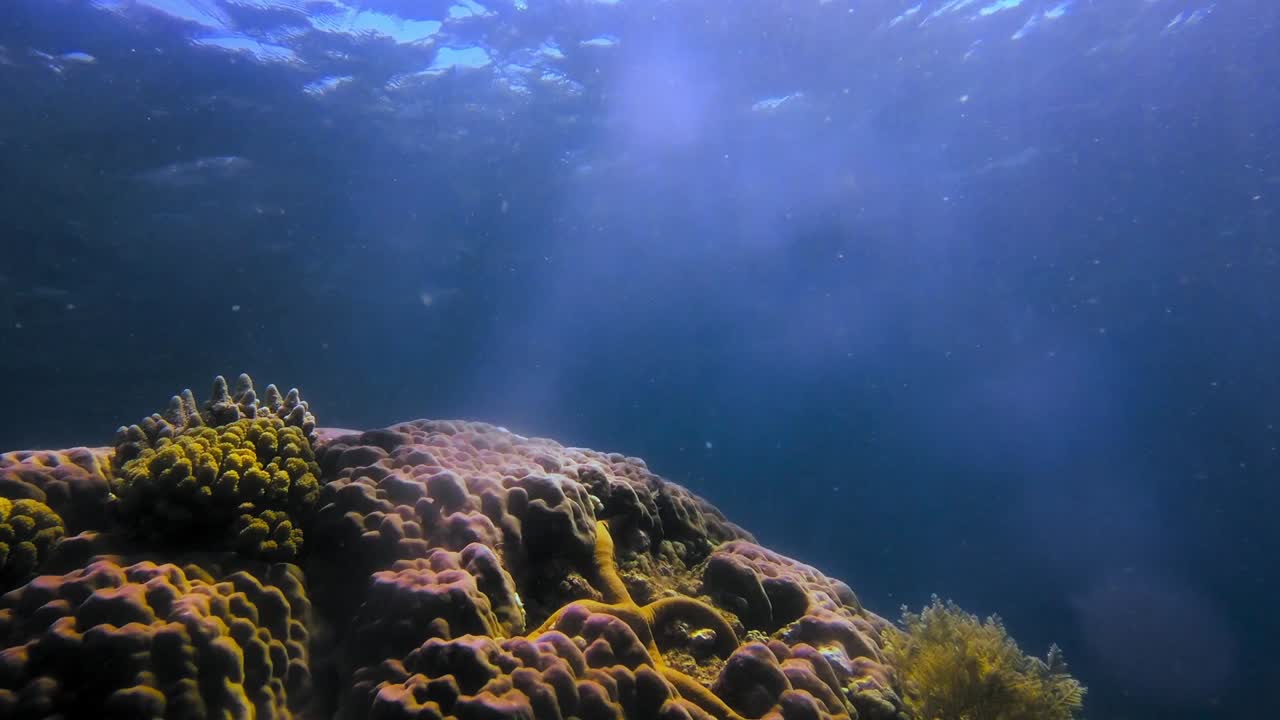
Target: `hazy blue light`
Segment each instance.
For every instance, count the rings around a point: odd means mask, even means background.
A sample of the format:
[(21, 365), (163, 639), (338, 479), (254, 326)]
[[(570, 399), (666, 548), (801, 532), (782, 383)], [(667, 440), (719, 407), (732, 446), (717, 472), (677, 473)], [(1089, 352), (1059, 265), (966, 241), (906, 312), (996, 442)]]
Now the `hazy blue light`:
[(923, 6), (923, 3), (919, 3), (904, 11), (903, 13), (895, 17), (890, 21), (889, 26), (891, 27), (895, 26), (920, 12)]
[(193, 40), (193, 44), (220, 48), (237, 52), (248, 52), (263, 61), (292, 61), (297, 59), (296, 55), (291, 49), (281, 46), (262, 43), (247, 37), (236, 35), (231, 36), (199, 38)]
[(1006, 10), (1018, 7), (1022, 4), (1022, 0), (996, 0), (998, 1), (982, 8), (978, 14), (981, 16), (988, 16)]
[(468, 17), (478, 17), (487, 15), (490, 12), (485, 7), (471, 0), (461, 0), (458, 3), (450, 7), (448, 11), (448, 17), (453, 19)]
[(1044, 17), (1047, 19), (1057, 19), (1065, 15), (1066, 11), (1072, 3), (1072, 0), (1067, 0), (1044, 12)]
[(434, 71), (440, 71), (452, 68), (473, 69), (489, 65), (492, 61), (487, 52), (482, 48), (474, 46), (460, 48), (445, 47), (439, 50), (436, 57), (429, 70)]
[(612, 36), (604, 35), (589, 40), (581, 41), (580, 45), (584, 47), (611, 47), (617, 45), (619, 41), (616, 37)]
[(350, 10), (341, 14), (310, 18), (313, 26), (322, 31), (338, 31), (356, 34), (363, 33), (372, 33), (389, 37), (401, 44), (417, 42), (429, 39), (439, 32), (442, 25), (441, 21), (427, 20), (408, 20), (379, 12)]

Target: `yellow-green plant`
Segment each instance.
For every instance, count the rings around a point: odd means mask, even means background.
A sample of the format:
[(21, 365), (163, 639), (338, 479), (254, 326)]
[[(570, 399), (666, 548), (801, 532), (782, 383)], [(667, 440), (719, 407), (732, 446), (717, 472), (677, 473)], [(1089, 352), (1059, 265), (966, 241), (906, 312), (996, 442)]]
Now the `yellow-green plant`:
[(890, 629), (885, 638), (890, 662), (897, 668), (905, 691), (907, 704), (922, 720), (1072, 720), (1081, 709), (1085, 688), (1069, 674), (1057, 646), (1052, 646), (1045, 660), (1024, 655), (997, 616), (983, 621), (950, 602), (944, 603), (936, 597), (919, 614), (904, 610), (902, 630)]

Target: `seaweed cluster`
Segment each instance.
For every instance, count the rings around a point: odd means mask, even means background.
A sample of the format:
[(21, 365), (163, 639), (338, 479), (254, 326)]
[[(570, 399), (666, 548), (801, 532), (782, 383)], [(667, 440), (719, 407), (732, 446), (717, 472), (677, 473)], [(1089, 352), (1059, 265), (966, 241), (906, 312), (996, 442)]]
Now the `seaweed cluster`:
[(19, 718), (522, 718), (689, 720), (945, 720), (1073, 717), (1082, 692), (1052, 656), (1048, 664), (1023, 657), (998, 625), (973, 625), (948, 606), (908, 616), (904, 631), (866, 609), (847, 585), (765, 548), (700, 498), (652, 473), (641, 459), (561, 445), (482, 423), (417, 420), (365, 432), (321, 430), (298, 393), (266, 388), (260, 401), (247, 375), (232, 390), (220, 377), (204, 406), (186, 390), (163, 412), (119, 431), (114, 447), (0, 454), (0, 601), (0, 716)]
[(1046, 660), (1024, 655), (997, 616), (983, 621), (949, 601), (945, 603), (936, 597), (919, 613), (904, 611), (903, 632), (893, 632), (887, 643), (890, 659), (902, 675), (906, 701), (920, 718), (954, 720), (1071, 720), (1082, 707), (1085, 688), (1069, 674), (1058, 647), (1051, 647)]

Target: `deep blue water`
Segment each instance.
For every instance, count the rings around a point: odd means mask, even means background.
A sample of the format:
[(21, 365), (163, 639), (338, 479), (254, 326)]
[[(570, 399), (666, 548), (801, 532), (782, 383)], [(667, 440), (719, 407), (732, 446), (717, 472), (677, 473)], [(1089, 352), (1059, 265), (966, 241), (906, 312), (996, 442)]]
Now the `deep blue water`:
[(1055, 640), (1089, 689), (1087, 718), (1272, 718), (1278, 659), (1280, 433), (1280, 6), (1264, 0), (873, 1), (466, 2), (230, 0), (8, 0), (0, 12), (0, 448), (109, 443), (115, 427), (158, 409), (176, 390), (245, 370), (261, 381), (300, 386), (324, 426), (371, 427), (420, 416), (483, 418), (522, 433), (645, 457), (653, 469), (702, 493), (767, 544), (848, 581), (867, 605), (890, 617), (939, 593), (978, 613), (999, 613), (1026, 650), (1040, 654)]

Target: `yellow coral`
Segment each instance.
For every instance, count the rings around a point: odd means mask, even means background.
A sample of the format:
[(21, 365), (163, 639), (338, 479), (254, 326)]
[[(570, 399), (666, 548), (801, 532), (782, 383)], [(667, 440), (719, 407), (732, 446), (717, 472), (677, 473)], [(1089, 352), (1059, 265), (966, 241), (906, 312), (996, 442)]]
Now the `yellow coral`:
[(944, 603), (937, 598), (919, 614), (904, 611), (904, 632), (890, 630), (885, 636), (889, 661), (898, 668), (904, 682), (907, 704), (924, 720), (1071, 720), (1081, 708), (1085, 688), (1067, 672), (1058, 649), (1053, 646), (1046, 661), (1024, 655), (996, 616), (984, 622), (950, 602)]
[(310, 443), (302, 430), (275, 417), (244, 418), (223, 426), (191, 428), (139, 451), (136, 457), (124, 463), (111, 484), (121, 518), (143, 534), (172, 540), (201, 541), (209, 534), (220, 538), (230, 533), (233, 544), (240, 552), (273, 560), (293, 559), (301, 547), (302, 535), (298, 525), (302, 515), (314, 505), (319, 489), (319, 472)]
[(271, 561), (288, 561), (296, 557), (301, 548), (304, 534), (287, 512), (272, 510), (263, 510), (254, 515), (252, 505), (244, 505), (244, 512), (237, 519), (234, 532), (236, 549), (243, 554), (262, 558)]
[(21, 499), (14, 501), (0, 496), (0, 586), (6, 589), (13, 581), (21, 581), (34, 572), (52, 548), (65, 535), (65, 527), (61, 518), (47, 504), (31, 499)]

